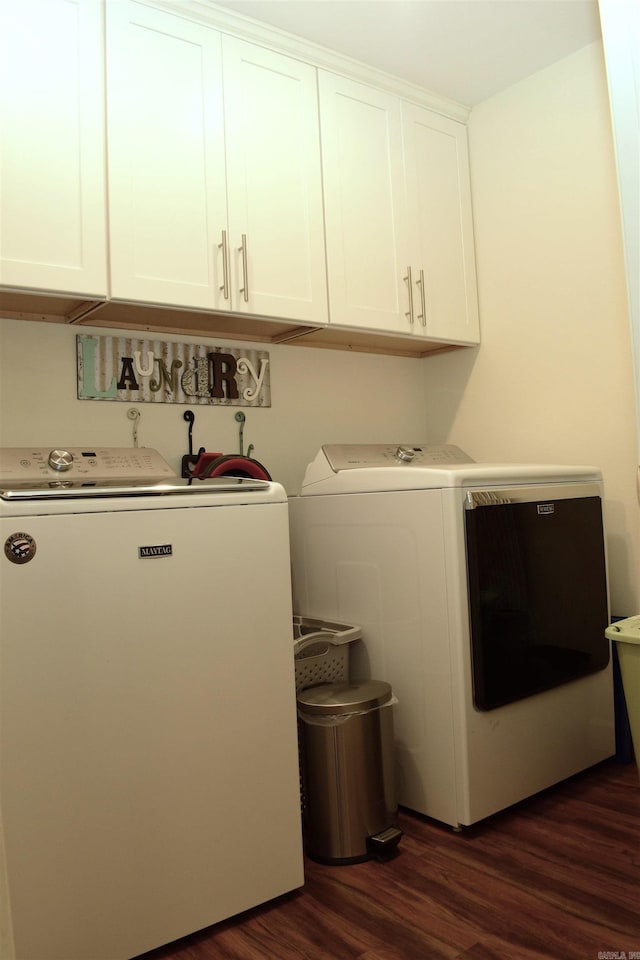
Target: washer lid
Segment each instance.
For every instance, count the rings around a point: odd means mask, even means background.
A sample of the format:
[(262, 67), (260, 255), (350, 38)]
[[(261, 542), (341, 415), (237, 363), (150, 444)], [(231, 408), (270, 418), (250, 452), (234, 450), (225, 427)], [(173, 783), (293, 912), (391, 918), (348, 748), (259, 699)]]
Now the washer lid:
[(392, 690), (389, 683), (377, 680), (370, 680), (354, 683), (323, 684), (306, 689), (298, 694), (297, 701), (302, 713), (318, 716), (328, 716), (363, 712), (384, 705), (392, 698)]
[(111, 498), (178, 495), (195, 497), (197, 493), (243, 493), (247, 491), (263, 491), (273, 485), (266, 481), (241, 478), (224, 477), (201, 480), (191, 478), (185, 479), (175, 477), (169, 481), (159, 480), (110, 480), (92, 481), (66, 480), (14, 483), (10, 485), (0, 482), (0, 499), (6, 501), (50, 500)]

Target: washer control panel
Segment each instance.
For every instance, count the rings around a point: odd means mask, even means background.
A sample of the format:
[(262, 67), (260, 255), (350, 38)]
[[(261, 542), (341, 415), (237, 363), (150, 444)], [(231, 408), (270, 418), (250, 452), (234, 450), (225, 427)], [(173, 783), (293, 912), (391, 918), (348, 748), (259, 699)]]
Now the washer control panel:
[(105, 480), (164, 479), (175, 478), (176, 474), (156, 450), (148, 448), (81, 447), (23, 447), (19, 448), (0, 448), (0, 482), (49, 482), (55, 480), (96, 482)]

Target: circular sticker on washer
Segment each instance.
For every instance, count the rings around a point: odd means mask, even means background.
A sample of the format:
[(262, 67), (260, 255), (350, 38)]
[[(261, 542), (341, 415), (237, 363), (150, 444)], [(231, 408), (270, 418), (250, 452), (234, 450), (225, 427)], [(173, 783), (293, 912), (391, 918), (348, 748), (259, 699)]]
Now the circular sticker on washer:
[(16, 532), (7, 538), (4, 546), (5, 554), (10, 561), (17, 564), (23, 564), (32, 560), (36, 552), (36, 544), (34, 539), (28, 534), (24, 532)]

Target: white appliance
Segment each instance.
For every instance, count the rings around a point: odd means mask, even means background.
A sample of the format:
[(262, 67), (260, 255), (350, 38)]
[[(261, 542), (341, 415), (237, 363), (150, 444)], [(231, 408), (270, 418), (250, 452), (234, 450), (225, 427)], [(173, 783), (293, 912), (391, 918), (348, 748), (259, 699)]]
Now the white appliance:
[(0, 664), (0, 957), (12, 960), (125, 960), (301, 886), (303, 882), (287, 506), (284, 490), (276, 483), (226, 478), (208, 481), (181, 480), (153, 450), (92, 449), (0, 449)]
[(455, 446), (324, 445), (307, 469), (300, 496), (290, 499), (294, 608), (297, 614), (357, 622), (363, 634), (352, 664), (353, 679), (372, 677), (390, 682), (398, 701), (394, 715), (400, 804), (456, 827), (471, 824), (612, 755), (615, 751), (610, 647), (604, 636), (608, 615), (600, 472), (587, 467), (475, 463)]

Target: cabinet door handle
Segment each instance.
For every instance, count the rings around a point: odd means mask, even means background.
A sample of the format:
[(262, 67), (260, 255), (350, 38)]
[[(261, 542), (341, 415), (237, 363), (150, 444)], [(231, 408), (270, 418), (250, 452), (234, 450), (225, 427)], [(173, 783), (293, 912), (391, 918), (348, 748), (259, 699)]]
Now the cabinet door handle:
[(414, 321), (413, 291), (412, 286), (412, 277), (411, 266), (407, 266), (407, 274), (403, 279), (408, 285), (409, 312), (405, 312), (405, 315), (408, 319), (410, 324), (413, 325)]
[(419, 279), (415, 282), (420, 286), (421, 302), (421, 313), (417, 316), (423, 327), (426, 327), (426, 316), (425, 293), (424, 270), (421, 268)]
[(241, 241), (241, 245), (238, 249), (242, 256), (243, 280), (243, 285), (240, 289), (240, 291), (243, 295), (243, 300), (248, 303), (249, 299), (248, 286), (248, 270), (246, 234), (242, 234)]
[(219, 288), (223, 293), (223, 297), (225, 300), (229, 300), (229, 261), (228, 254), (227, 231), (222, 229), (221, 238), (221, 243), (218, 245), (218, 249), (222, 248), (223, 276), (223, 283)]

